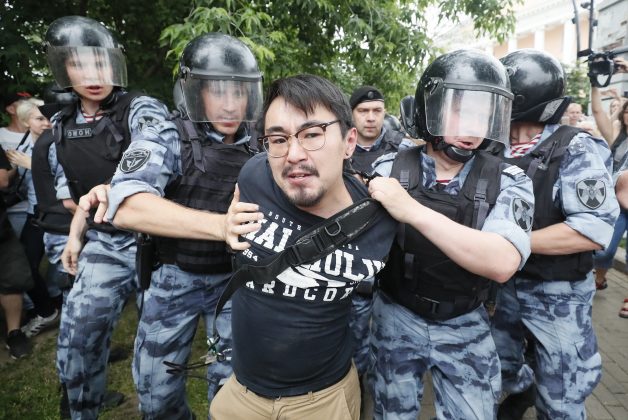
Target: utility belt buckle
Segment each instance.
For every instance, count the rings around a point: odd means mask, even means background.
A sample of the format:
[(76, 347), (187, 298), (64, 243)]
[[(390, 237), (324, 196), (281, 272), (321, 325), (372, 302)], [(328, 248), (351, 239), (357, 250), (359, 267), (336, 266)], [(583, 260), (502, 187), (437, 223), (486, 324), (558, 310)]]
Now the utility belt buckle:
[(435, 314), (437, 314), (441, 302), (433, 299), (428, 298), (421, 296), (419, 296), (420, 300), (427, 302), (430, 306), (430, 310), (429, 308), (430, 313)]

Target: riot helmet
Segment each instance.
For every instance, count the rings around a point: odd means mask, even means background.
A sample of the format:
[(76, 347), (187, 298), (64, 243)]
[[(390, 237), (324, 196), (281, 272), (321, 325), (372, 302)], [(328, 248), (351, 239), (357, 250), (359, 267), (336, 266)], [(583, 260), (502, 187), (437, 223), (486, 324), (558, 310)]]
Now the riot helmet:
[(394, 116), (390, 114), (386, 113), (384, 119), (383, 125), (388, 131), (393, 132), (403, 132), (402, 127), (399, 120)]
[(459, 50), (440, 56), (427, 67), (419, 81), (415, 96), (415, 125), (421, 138), (431, 143), (435, 150), (444, 150), (448, 157), (460, 162), (465, 162), (473, 156), (475, 150), (465, 150), (452, 146), (445, 141), (443, 137), (476, 137), (508, 144), (512, 95), (506, 70), (496, 58), (477, 50)]
[(219, 33), (209, 33), (196, 38), (186, 45), (179, 63), (179, 73), (186, 112), (190, 120), (197, 122), (210, 122), (220, 131), (238, 126), (243, 122), (252, 122), (257, 120), (262, 106), (262, 76), (254, 55), (244, 43), (233, 37)]
[(50, 69), (58, 85), (63, 89), (80, 86), (112, 86), (125, 87), (127, 83), (127, 76), (126, 65), (122, 47), (113, 36), (111, 32), (100, 23), (90, 18), (79, 16), (66, 16), (52, 22), (45, 36), (46, 53)]
[(179, 116), (184, 117), (182, 118), (187, 118), (187, 115), (185, 101), (181, 84), (181, 79), (177, 79), (174, 84), (173, 91), (173, 98), (175, 109)]
[(514, 95), (512, 114), (512, 121), (532, 122), (547, 124), (557, 124), (571, 101), (571, 97), (564, 97), (565, 77), (564, 71), (560, 63), (552, 56), (542, 51), (534, 49), (521, 49), (507, 55), (500, 60), (507, 69), (509, 76), (512, 91)]
[(54, 82), (45, 87), (43, 94), (44, 105), (38, 107), (41, 113), (50, 120), (52, 116), (62, 109), (65, 106), (76, 102), (77, 96), (73, 93), (61, 88)]

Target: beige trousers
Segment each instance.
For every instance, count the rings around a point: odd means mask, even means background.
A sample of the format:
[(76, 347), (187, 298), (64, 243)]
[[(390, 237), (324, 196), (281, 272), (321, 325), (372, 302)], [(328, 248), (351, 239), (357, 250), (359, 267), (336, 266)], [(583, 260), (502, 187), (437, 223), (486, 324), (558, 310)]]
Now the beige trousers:
[(254, 393), (238, 382), (233, 374), (212, 401), (210, 408), (210, 415), (213, 420), (321, 420), (358, 420), (360, 413), (360, 391), (359, 382), (355, 366), (353, 365), (346, 376), (334, 385), (319, 391), (297, 396), (273, 399), (262, 397)]

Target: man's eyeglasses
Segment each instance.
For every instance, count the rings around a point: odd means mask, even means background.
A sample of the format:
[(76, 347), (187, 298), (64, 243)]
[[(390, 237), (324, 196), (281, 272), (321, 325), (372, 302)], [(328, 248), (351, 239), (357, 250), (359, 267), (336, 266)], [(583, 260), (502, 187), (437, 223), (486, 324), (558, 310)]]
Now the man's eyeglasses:
[(340, 120), (335, 120), (330, 122), (311, 125), (302, 129), (291, 135), (281, 134), (272, 134), (263, 136), (258, 138), (269, 156), (277, 158), (287, 156), (289, 149), (289, 141), (290, 137), (296, 138), (302, 148), (308, 151), (315, 151), (320, 149), (325, 146), (326, 139), (325, 135), (327, 126), (340, 122)]

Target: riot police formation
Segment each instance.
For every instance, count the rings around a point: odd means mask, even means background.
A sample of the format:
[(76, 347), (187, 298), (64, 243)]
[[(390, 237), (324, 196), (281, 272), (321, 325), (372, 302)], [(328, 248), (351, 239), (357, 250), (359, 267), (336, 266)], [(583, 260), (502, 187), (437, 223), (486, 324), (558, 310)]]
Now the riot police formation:
[[(526, 407), (525, 400), (535, 404), (539, 418), (558, 419), (585, 418), (585, 399), (594, 389), (601, 377), (601, 360), (591, 320), (591, 306), (596, 287), (591, 272), (593, 266), (592, 251), (606, 247), (611, 239), (618, 208), (609, 171), (611, 167), (611, 154), (605, 143), (574, 127), (557, 125), (570, 99), (564, 96), (564, 73), (558, 61), (542, 51), (525, 49), (508, 54), (501, 61), (508, 70), (512, 90), (515, 95), (510, 133), (510, 147), (497, 153), (506, 161), (519, 166), (532, 180), (534, 186), (535, 208), (531, 237), (531, 255), (524, 267), (499, 291), (492, 329), (500, 358), (504, 391), (512, 395), (501, 405), (500, 418), (520, 418)], [(523, 357), (526, 334), (532, 351), (532, 362)], [(528, 209), (517, 206), (518, 214), (527, 213)], [(521, 412), (507, 416), (519, 408)]]
[(374, 358), (372, 377), (375, 419), (416, 418), (419, 412), (425, 372), (430, 371), (436, 395), (435, 404), (438, 418), (461, 419), (492, 419), (500, 390), (500, 366), (484, 304), (492, 281), (503, 283), (525, 262), (530, 252), (529, 232), (532, 218), (514, 211), (519, 206), (533, 209), (532, 185), (521, 169), (501, 162), (498, 158), (477, 150), (483, 142), (507, 143), (512, 96), (506, 70), (497, 59), (479, 51), (459, 50), (441, 56), (428, 66), (417, 84), (415, 124), (427, 145), (384, 156), (373, 165), (377, 173), (391, 178), (376, 178), (370, 181), (369, 192), (401, 223), (385, 268), (378, 275), (379, 289), (374, 300), (372, 318), (371, 351)]
[[(139, 290), (140, 321), (135, 343), (132, 371), (143, 418), (194, 418), (185, 395), (185, 369), (200, 316), (204, 318), (208, 338), (218, 330), (221, 350), (207, 369), (208, 397), (214, 418), (267, 418), (277, 408), (300, 418), (359, 417), (359, 376), (365, 373), (374, 398), (374, 418), (416, 418), (420, 410), (424, 375), (429, 369), (437, 396), (435, 409), (439, 418), (494, 419), (501, 391), (511, 394), (501, 414), (538, 390), (537, 411), (544, 418), (569, 418), (584, 414), (584, 400), (600, 379), (600, 358), (591, 324), (591, 302), (595, 287), (591, 277), (592, 251), (607, 246), (617, 211), (609, 172), (609, 149), (577, 128), (556, 125), (569, 101), (562, 96), (564, 80), (559, 65), (549, 55), (531, 49), (509, 54), (501, 62), (480, 51), (460, 50), (440, 56), (421, 74), (409, 115), (403, 115), (404, 128), (427, 142), (418, 148), (399, 131), (384, 127), (384, 96), (372, 85), (355, 89), (349, 101), (327, 80), (305, 74), (273, 82), (260, 120), (261, 138), (254, 130), (262, 108), (261, 73), (252, 51), (234, 37), (216, 33), (202, 35), (189, 42), (180, 57), (173, 113), (153, 98), (125, 90), (127, 79), (123, 48), (108, 29), (90, 18), (71, 16), (54, 20), (46, 35), (47, 61), (58, 85), (68, 96), (52, 118), (53, 129), (43, 135), (33, 153), (33, 175), (41, 212), (36, 223), (46, 231), (46, 247), (53, 265), (61, 261), (74, 284), (64, 304), (58, 341), (57, 368), (73, 418), (96, 419), (103, 401), (111, 333), (125, 302)], [(500, 282), (496, 314), (491, 323), (484, 304)], [(346, 170), (348, 161), (362, 175), (378, 174), (366, 187)], [(535, 359), (529, 365), (523, 355), (526, 336)], [(367, 223), (354, 228), (355, 216), (368, 213)], [(87, 208), (101, 205), (95, 215)], [(571, 380), (576, 371), (585, 379)]]
[[(75, 92), (79, 100), (66, 106), (54, 116), (52, 132), (54, 147), (49, 147), (49, 158), (56, 156), (64, 174), (58, 176), (55, 184), (57, 200), (72, 198), (75, 202), (95, 185), (100, 184), (111, 178), (119, 161), (134, 135), (146, 128), (148, 120), (154, 123), (168, 117), (166, 106), (151, 98), (123, 91), (126, 84), (126, 67), (122, 47), (108, 29), (92, 19), (70, 15), (56, 20), (49, 27), (45, 37), (46, 53), (50, 69), (59, 87)], [(104, 395), (109, 346), (112, 330), (128, 297), (138, 289), (135, 271), (135, 240), (132, 234), (109, 226), (87, 225), (85, 215), (77, 211), (72, 223), (79, 234), (70, 235), (62, 258), (65, 266), (77, 278), (63, 307), (58, 341), (57, 366), (61, 381), (67, 391), (72, 418), (96, 418)], [(88, 239), (83, 248), (83, 235)], [(77, 265), (77, 256), (82, 247), (80, 258)]]
[[(185, 47), (179, 63), (179, 77), (175, 88), (180, 116), (174, 117), (155, 129), (144, 130), (132, 143), (123, 156), (118, 169), (111, 182), (108, 217), (119, 227), (151, 234), (155, 249), (138, 249), (138, 261), (144, 261), (139, 271), (140, 278), (151, 277), (150, 288), (144, 291), (144, 300), (135, 346), (133, 373), (143, 415), (147, 418), (192, 418), (185, 393), (185, 376), (174, 376), (167, 372), (171, 367), (187, 363), (199, 318), (204, 318), (209, 337), (216, 303), (231, 275), (231, 259), (223, 239), (202, 230), (217, 225), (229, 207), (240, 169), (257, 150), (257, 139), (252, 128), (262, 104), (261, 86), (262, 76), (252, 52), (240, 41), (228, 35), (212, 33), (197, 37)], [(230, 356), (211, 364), (207, 372), (208, 400), (212, 400), (218, 388), (231, 374)], [(223, 347), (230, 348), (231, 326), (229, 309), (222, 312), (218, 325)], [(143, 252), (155, 253), (146, 257)]]

